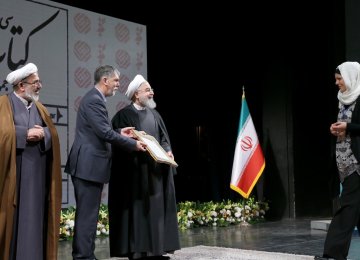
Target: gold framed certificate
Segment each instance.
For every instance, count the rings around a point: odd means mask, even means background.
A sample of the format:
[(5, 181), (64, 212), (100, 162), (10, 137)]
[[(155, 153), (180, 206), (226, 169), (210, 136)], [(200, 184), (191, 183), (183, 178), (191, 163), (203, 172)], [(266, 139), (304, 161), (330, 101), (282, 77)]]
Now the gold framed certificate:
[(143, 134), (142, 132), (136, 130), (132, 130), (134, 134), (134, 135), (138, 137), (140, 141), (144, 142), (147, 146), (146, 148), (147, 150), (156, 162), (169, 164), (169, 165), (177, 167), (178, 165), (167, 153), (153, 136), (147, 134)]

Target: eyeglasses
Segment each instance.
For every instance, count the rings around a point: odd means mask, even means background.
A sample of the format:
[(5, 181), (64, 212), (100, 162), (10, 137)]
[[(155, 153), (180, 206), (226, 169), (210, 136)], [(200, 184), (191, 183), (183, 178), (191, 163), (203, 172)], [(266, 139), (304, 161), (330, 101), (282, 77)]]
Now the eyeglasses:
[(42, 81), (41, 80), (37, 80), (35, 81), (31, 83), (32, 82), (27, 82), (23, 81), (22, 83), (32, 85), (42, 85)]
[(138, 92), (145, 92), (149, 93), (150, 92), (154, 93), (154, 89), (152, 88), (147, 88), (143, 90), (138, 90)]

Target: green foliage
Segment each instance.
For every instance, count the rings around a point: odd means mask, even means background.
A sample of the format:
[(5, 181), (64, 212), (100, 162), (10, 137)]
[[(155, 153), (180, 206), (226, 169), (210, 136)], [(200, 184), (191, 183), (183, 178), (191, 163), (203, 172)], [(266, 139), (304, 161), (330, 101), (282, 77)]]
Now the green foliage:
[(211, 202), (193, 202), (187, 201), (178, 203), (178, 221), (179, 229), (184, 230), (186, 229), (204, 226), (218, 226), (222, 227), (232, 225), (243, 223), (256, 223), (264, 220), (265, 214), (269, 208), (267, 202), (256, 202), (254, 198), (250, 198), (246, 200), (240, 200), (236, 202), (229, 200), (224, 200), (218, 203), (210, 201)]
[[(63, 240), (71, 240), (74, 234), (75, 214), (76, 208), (74, 207), (68, 207), (70, 208), (62, 209), (61, 213), (60, 224), (60, 239)], [(101, 204), (100, 207), (96, 234), (98, 237), (103, 236), (108, 236), (109, 232), (108, 208), (106, 204), (104, 204)]]
[[(178, 225), (180, 230), (198, 227), (217, 226), (222, 227), (244, 223), (248, 223), (252, 224), (264, 221), (265, 214), (269, 207), (267, 202), (258, 202), (252, 197), (246, 200), (233, 201), (229, 200), (224, 200), (221, 202), (199, 202), (185, 201), (177, 204), (177, 211)], [(74, 231), (75, 207), (69, 207), (61, 211), (60, 235), (60, 239), (65, 240), (72, 239)], [(97, 236), (108, 236), (109, 232), (108, 209), (107, 205), (101, 203), (99, 214), (97, 229)]]
[(66, 209), (63, 209), (61, 212), (60, 223), (60, 239), (63, 240), (67, 240), (73, 237), (74, 229), (75, 209), (75, 207), (70, 207)]

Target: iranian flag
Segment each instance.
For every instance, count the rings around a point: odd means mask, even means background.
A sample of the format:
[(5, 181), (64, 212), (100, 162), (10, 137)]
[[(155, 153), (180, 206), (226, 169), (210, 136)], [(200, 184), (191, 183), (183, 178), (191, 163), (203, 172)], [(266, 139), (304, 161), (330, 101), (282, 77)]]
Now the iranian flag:
[(234, 157), (230, 187), (230, 188), (241, 194), (244, 198), (248, 198), (251, 192), (261, 175), (265, 167), (265, 160), (257, 135), (246, 101), (244, 92), (243, 91), (242, 100), (242, 104), (240, 117), (240, 121)]

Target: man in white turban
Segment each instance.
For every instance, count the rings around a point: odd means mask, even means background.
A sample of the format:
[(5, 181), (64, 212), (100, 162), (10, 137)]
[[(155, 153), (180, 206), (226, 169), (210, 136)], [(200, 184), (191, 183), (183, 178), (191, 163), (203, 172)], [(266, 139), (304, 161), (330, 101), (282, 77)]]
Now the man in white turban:
[(0, 97), (0, 205), (1, 212), (0, 217), (0, 259), (35, 259), (44, 260), (57, 259), (61, 205), (61, 188), (62, 182), (61, 177), (60, 150), (58, 134), (47, 109), (38, 101), (42, 86), (36, 65), (30, 63), (10, 73), (6, 78), (7, 82), (13, 85), (13, 92)]
[[(333, 147), (332, 145), (334, 166), (336, 161), (338, 176), (342, 185), (341, 196), (338, 197), (340, 207), (335, 212), (328, 230), (324, 246), (323, 257), (315, 257), (315, 259), (347, 259), (352, 236), (355, 227), (360, 227), (359, 223), (360, 219), (360, 97), (360, 64), (357, 62), (344, 62), (335, 69), (335, 83), (339, 89), (338, 95), (339, 105), (339, 109), (337, 117), (337, 121), (330, 126), (330, 133), (335, 137)], [(341, 186), (338, 183), (337, 187)]]
[[(174, 181), (175, 168), (169, 165), (155, 162), (149, 153), (141, 153), (135, 152), (129, 153), (113, 148), (112, 171), (109, 183), (109, 200), (110, 252), (110, 257), (127, 257), (131, 259), (136, 259), (149, 257), (155, 259), (170, 259), (166, 254), (180, 249), (178, 232), (177, 215)], [(154, 109), (156, 105), (153, 99), (154, 91), (142, 75), (136, 75), (134, 79), (129, 85), (125, 95), (131, 100), (131, 104), (117, 112), (112, 121), (114, 130), (125, 126), (131, 126), (140, 131), (144, 131), (153, 136), (172, 159), (174, 158), (171, 147), (168, 133), (163, 120), (159, 113)]]
[[(37, 75), (38, 78), (38, 70), (36, 65), (32, 63), (28, 63), (28, 64), (19, 69), (9, 73), (6, 79), (7, 82), (13, 85), (13, 88), (18, 95), (26, 100), (30, 105), (32, 101), (38, 101), (39, 99), (39, 93), (42, 86), (40, 80), (38, 79), (31, 83), (25, 80), (26, 79), (32, 75)], [(22, 86), (20, 85), (24, 86), (24, 91), (21, 91), (19, 87)]]
[[(136, 103), (136, 98), (138, 98), (138, 102), (144, 107), (148, 107), (148, 108), (152, 109), (156, 108), (156, 104), (153, 98), (154, 92), (154, 90), (149, 83), (142, 75), (139, 74), (135, 76), (135, 78), (130, 83), (127, 90), (125, 94), (129, 99), (135, 103)], [(146, 86), (145, 89), (148, 93), (152, 92), (152, 95), (147, 95), (143, 96), (141, 95), (139, 96), (133, 95), (138, 93), (138, 89), (142, 86)]]
[(142, 83), (146, 82), (145, 78), (141, 75), (139, 74), (134, 77), (134, 78), (130, 83), (125, 94), (129, 99), (133, 99), (132, 98), (135, 92), (139, 88)]
[(29, 76), (34, 73), (37, 73), (38, 71), (37, 67), (36, 65), (32, 63), (28, 63), (28, 64), (8, 74), (6, 80), (9, 83), (15, 86), (16, 85), (23, 79), (27, 78)]

